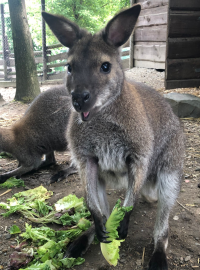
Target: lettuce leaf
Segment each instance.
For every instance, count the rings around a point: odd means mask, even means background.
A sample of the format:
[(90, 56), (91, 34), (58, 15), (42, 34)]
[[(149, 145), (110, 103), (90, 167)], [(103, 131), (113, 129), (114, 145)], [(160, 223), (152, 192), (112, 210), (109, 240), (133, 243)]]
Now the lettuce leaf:
[(66, 268), (70, 268), (76, 265), (79, 265), (85, 262), (85, 259), (83, 258), (78, 257), (77, 259), (73, 258), (65, 258), (60, 260), (61, 263), (62, 261), (62, 263)]
[(122, 201), (118, 200), (110, 216), (107, 221), (105, 226), (107, 231), (109, 232), (108, 235), (109, 236), (108, 241), (113, 241), (110, 243), (100, 243), (101, 250), (104, 257), (110, 265), (116, 266), (119, 258), (119, 247), (124, 240), (115, 240), (119, 237), (117, 229), (119, 226), (125, 215), (125, 213), (131, 211), (133, 207), (122, 207), (120, 206), (121, 202)]
[(10, 234), (14, 234), (21, 233), (21, 231), (17, 225), (13, 225), (10, 229), (9, 232)]
[(52, 260), (47, 260), (47, 261), (43, 263), (37, 262), (33, 264), (32, 264), (28, 267), (26, 268), (22, 268), (24, 269), (20, 268), (19, 270), (56, 270), (56, 267), (52, 264)]
[(52, 229), (48, 227), (32, 228), (32, 226), (26, 223), (25, 225), (26, 231), (20, 235), (22, 237), (26, 239), (30, 239), (35, 242), (37, 242), (39, 240), (45, 241), (54, 240), (55, 238), (55, 231)]
[(15, 196), (18, 200), (18, 198), (23, 197), (25, 198), (25, 202), (30, 202), (30, 201), (34, 202), (37, 198), (38, 199), (41, 201), (45, 201), (45, 200), (50, 198), (53, 194), (53, 192), (51, 191), (47, 191), (47, 189), (42, 186), (39, 186), (39, 187), (25, 191), (14, 194), (14, 198)]
[(84, 199), (83, 197), (79, 199), (79, 198), (76, 197), (76, 195), (73, 195), (71, 194), (63, 198), (58, 201), (57, 202), (55, 205), (55, 210), (59, 212), (63, 210), (67, 210), (73, 208), (79, 208), (83, 206)]
[(24, 186), (24, 181), (20, 179), (17, 179), (13, 177), (10, 178), (6, 181), (4, 183), (0, 184), (0, 188), (7, 188), (9, 189), (15, 187), (24, 187), (25, 185)]

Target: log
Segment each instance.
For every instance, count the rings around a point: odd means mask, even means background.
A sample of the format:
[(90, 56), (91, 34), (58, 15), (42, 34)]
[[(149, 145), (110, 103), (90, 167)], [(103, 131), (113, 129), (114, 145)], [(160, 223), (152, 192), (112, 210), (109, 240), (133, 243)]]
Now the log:
[(196, 38), (169, 38), (168, 41), (168, 47), (167, 58), (173, 59), (190, 58), (200, 58), (200, 37)]
[(147, 42), (152, 41), (166, 41), (167, 31), (167, 25), (161, 25), (159, 26), (154, 26), (144, 27), (136, 28), (135, 33), (135, 40), (136, 42), (139, 41)]
[(198, 0), (172, 0), (170, 4), (170, 8), (174, 10), (185, 10), (189, 11), (192, 10), (192, 11), (196, 10), (200, 10), (200, 1)]
[(67, 52), (64, 52), (62, 53), (50, 56), (47, 56), (47, 60), (48, 64), (50, 62), (52, 62), (56, 60), (62, 60), (67, 59)]
[(173, 80), (200, 79), (200, 58), (192, 58), (188, 59), (167, 59), (167, 70), (166, 79), (169, 80)]
[(165, 69), (165, 63), (159, 62), (146, 61), (142, 60), (134, 60), (134, 66), (137, 67), (149, 68), (158, 69)]
[(142, 9), (152, 9), (150, 8), (161, 6), (168, 5), (169, 0), (147, 0), (149, 1), (143, 0), (137, 0), (136, 3), (141, 3), (142, 5)]
[(139, 60), (145, 60), (150, 61), (161, 62), (165, 63), (166, 47), (166, 45), (137, 45), (137, 43), (134, 47), (134, 59)]
[(67, 64), (66, 60), (65, 62), (63, 62), (52, 64), (47, 65), (47, 68), (60, 67), (68, 65)]
[(61, 47), (65, 47), (60, 43), (59, 44), (49, 45), (51, 46), (46, 46), (47, 49), (52, 49)]
[(200, 79), (192, 79), (188, 80), (166, 80), (165, 83), (165, 88), (167, 89), (184, 88), (190, 88), (199, 87), (200, 85)]
[(184, 37), (199, 37), (200, 35), (200, 12), (198, 11), (191, 12), (187, 13), (179, 13), (171, 11), (170, 13), (169, 28), (169, 37), (174, 38), (179, 37), (183, 38)]
[(157, 14), (151, 14), (143, 16), (140, 16), (137, 22), (136, 27), (147, 26), (165, 25), (167, 24), (167, 12), (163, 13)]

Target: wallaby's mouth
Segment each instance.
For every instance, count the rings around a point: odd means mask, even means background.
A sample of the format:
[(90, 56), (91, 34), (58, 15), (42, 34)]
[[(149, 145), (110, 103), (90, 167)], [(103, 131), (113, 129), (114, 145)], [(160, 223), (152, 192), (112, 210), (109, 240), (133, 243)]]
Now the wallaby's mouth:
[(87, 121), (89, 118), (90, 112), (82, 112), (81, 115), (82, 121)]

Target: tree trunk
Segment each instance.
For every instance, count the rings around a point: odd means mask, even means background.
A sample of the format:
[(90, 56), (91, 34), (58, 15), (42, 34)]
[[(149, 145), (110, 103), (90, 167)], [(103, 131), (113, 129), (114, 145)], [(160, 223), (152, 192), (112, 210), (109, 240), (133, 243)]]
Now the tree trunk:
[(8, 0), (11, 20), (11, 21), (15, 59), (16, 77), (16, 91), (15, 100), (26, 102), (32, 101), (40, 92), (39, 82), (38, 82), (36, 66), (34, 58), (33, 48), (32, 41), (30, 33), (29, 28), (26, 11), (25, 2), (24, 0)]

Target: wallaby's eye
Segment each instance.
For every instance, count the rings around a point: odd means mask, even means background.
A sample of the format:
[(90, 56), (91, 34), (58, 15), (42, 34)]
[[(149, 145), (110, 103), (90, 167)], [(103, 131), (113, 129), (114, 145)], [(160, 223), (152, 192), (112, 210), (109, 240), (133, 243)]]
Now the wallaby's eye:
[(109, 73), (111, 69), (111, 64), (108, 62), (104, 62), (101, 66), (101, 67), (100, 71), (104, 73)]
[(67, 70), (68, 68), (67, 73), (70, 74), (71, 74), (72, 70), (72, 68), (70, 64), (67, 64)]

